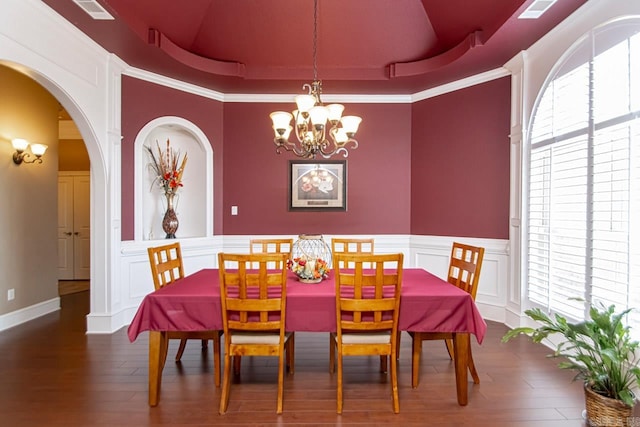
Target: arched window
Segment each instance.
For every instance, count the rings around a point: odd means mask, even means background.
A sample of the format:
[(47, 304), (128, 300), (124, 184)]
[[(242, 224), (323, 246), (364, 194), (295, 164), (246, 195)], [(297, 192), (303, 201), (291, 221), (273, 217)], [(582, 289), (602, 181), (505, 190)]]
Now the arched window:
[[(594, 30), (564, 56), (549, 77), (535, 108), (530, 131), (528, 215), (528, 254), (527, 263), (528, 297), (531, 302), (574, 319), (581, 319), (588, 315), (588, 305), (571, 298), (579, 298), (591, 303), (615, 304), (618, 310), (640, 306), (640, 19), (629, 19), (610, 23)], [(640, 332), (640, 313), (634, 311), (629, 318), (635, 330)]]

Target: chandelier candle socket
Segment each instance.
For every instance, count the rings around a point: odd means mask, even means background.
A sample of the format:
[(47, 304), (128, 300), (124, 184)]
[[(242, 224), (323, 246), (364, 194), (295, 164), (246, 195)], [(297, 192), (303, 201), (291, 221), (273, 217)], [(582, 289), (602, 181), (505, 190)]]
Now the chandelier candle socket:
[[(348, 156), (347, 145), (354, 149), (358, 148), (358, 142), (354, 138), (362, 119), (357, 116), (342, 116), (345, 107), (340, 104), (331, 104), (326, 106), (321, 102), (322, 84), (317, 75), (317, 0), (314, 0), (313, 64), (314, 79), (311, 84), (304, 84), (303, 89), (308, 89), (308, 94), (295, 96), (297, 109), (290, 113), (283, 111), (277, 111), (270, 114), (272, 120), (275, 137), (276, 153), (281, 154), (280, 148), (290, 151), (300, 158), (314, 159), (318, 153), (326, 159), (337, 153), (342, 153), (344, 157)], [(298, 143), (289, 141), (289, 136), (294, 129)], [(295, 126), (290, 126), (293, 119)]]

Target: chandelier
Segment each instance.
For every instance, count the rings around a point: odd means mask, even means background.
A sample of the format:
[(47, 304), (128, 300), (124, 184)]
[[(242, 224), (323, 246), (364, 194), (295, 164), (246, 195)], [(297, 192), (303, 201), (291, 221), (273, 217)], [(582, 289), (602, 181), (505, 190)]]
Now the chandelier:
[[(354, 149), (358, 148), (358, 141), (354, 139), (355, 134), (362, 119), (357, 116), (341, 116), (345, 106), (338, 104), (324, 105), (321, 100), (322, 83), (317, 76), (317, 18), (318, 0), (314, 0), (313, 57), (313, 67), (314, 79), (311, 84), (304, 84), (302, 88), (308, 90), (308, 94), (299, 95), (294, 98), (298, 108), (291, 113), (281, 111), (277, 111), (270, 114), (275, 134), (274, 143), (276, 147), (276, 151), (279, 155), (282, 149), (293, 152), (298, 157), (312, 159), (318, 154), (326, 158), (338, 153), (342, 153), (344, 157), (348, 156), (347, 145)], [(294, 128), (297, 142), (290, 142), (289, 137)], [(293, 119), (295, 126), (290, 126)]]

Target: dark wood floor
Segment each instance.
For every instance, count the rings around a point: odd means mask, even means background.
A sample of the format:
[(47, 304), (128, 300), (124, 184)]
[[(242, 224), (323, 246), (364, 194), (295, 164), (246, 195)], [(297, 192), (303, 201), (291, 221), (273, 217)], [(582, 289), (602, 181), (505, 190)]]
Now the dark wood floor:
[(472, 344), (481, 385), (469, 385), (469, 405), (461, 408), (456, 402), (453, 365), (442, 342), (425, 342), (420, 387), (412, 390), (410, 383), (410, 339), (404, 334), (399, 369), (401, 414), (393, 415), (387, 378), (378, 372), (377, 358), (349, 358), (345, 363), (345, 392), (344, 413), (339, 417), (335, 412), (335, 376), (328, 374), (328, 334), (296, 333), (296, 372), (285, 379), (284, 414), (275, 415), (276, 363), (272, 358), (246, 358), (239, 381), (232, 385), (229, 410), (223, 417), (218, 414), (219, 390), (213, 386), (211, 354), (203, 354), (197, 341), (189, 343), (181, 364), (173, 363), (176, 347), (173, 343), (164, 372), (161, 399), (157, 408), (147, 406), (147, 333), (133, 343), (128, 342), (125, 328), (111, 335), (85, 335), (85, 317), (88, 310), (88, 291), (62, 296), (62, 310), (0, 333), (0, 425), (13, 427), (26, 426), (147, 426), (151, 425), (194, 426), (217, 425), (365, 426), (384, 425), (413, 426), (585, 426), (581, 416), (584, 400), (580, 384), (571, 382), (572, 373), (556, 369), (554, 361), (544, 358), (548, 350), (523, 338), (502, 345), (499, 340), (506, 330), (503, 325), (491, 322), (483, 345)]

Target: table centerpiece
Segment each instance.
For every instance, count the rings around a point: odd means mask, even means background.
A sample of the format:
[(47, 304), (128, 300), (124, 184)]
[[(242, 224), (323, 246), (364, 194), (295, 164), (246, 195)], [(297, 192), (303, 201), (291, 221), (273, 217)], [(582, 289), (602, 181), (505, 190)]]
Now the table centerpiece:
[(327, 262), (320, 258), (309, 258), (303, 255), (303, 256), (294, 258), (293, 260), (289, 260), (288, 265), (290, 269), (298, 278), (301, 283), (319, 283), (328, 277), (329, 269)]

